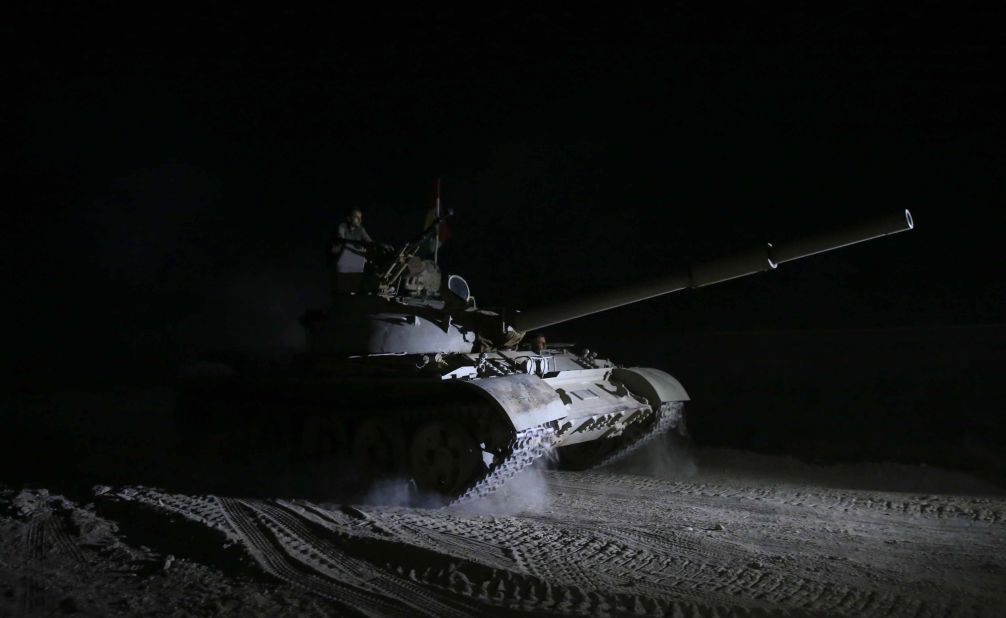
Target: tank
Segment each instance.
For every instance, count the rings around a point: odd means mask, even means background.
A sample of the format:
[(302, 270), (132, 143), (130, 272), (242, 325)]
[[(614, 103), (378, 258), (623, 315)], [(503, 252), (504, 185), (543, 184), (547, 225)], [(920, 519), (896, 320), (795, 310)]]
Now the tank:
[(582, 469), (608, 464), (622, 458), (663, 433), (682, 427), (688, 393), (679, 381), (662, 369), (621, 365), (591, 351), (529, 346), (524, 339), (532, 331), (655, 297), (773, 270), (786, 262), (914, 228), (908, 210), (887, 217), (777, 245), (769, 244), (691, 266), (654, 279), (524, 310), (490, 310), (478, 307), (467, 282), (457, 275), (443, 276), (434, 262), (419, 258), (420, 249), (441, 221), (434, 222), (423, 235), (398, 249), (376, 244), (367, 245), (364, 277), (356, 291), (336, 295), (329, 309), (306, 312), (300, 320), (307, 333), (307, 352), (282, 370), (236, 374), (228, 370), (188, 379), (184, 391), (184, 425), (191, 443), (214, 452), (215, 461), (269, 462), (266, 468), (291, 466), (318, 475), (329, 474), (363, 487), (380, 478), (404, 479), (417, 493), (457, 502), (480, 498), (498, 489), (518, 472), (552, 452), (559, 467)]

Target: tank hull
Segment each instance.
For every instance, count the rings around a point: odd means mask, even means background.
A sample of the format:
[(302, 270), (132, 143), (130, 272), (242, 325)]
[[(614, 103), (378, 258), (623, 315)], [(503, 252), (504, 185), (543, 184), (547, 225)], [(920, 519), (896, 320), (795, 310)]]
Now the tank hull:
[[(428, 374), (338, 377), (346, 371), (325, 375), (297, 374), (282, 376), (217, 376), (188, 379), (179, 409), (180, 426), (185, 428), (182, 442), (201, 467), (230, 471), (228, 476), (249, 479), (249, 484), (232, 488), (247, 493), (263, 477), (248, 468), (267, 466), (273, 471), (298, 481), (288, 490), (314, 495), (331, 489), (333, 479), (340, 491), (365, 492), (376, 480), (400, 479), (424, 496), (434, 495), (443, 500), (462, 500), (490, 493), (523, 468), (555, 451), (560, 465), (588, 467), (659, 426), (666, 403), (687, 401), (687, 395), (674, 378), (656, 369), (601, 367), (554, 370), (539, 374), (513, 371), (507, 374), (457, 376), (457, 369), (477, 367), (479, 355), (457, 355), (455, 371)], [(311, 488), (311, 470), (324, 470), (326, 474)], [(662, 431), (679, 424), (665, 419)], [(535, 366), (554, 369), (555, 363), (542, 362)], [(576, 456), (560, 457), (576, 446)], [(357, 364), (364, 374), (373, 367)], [(260, 487), (263, 492), (275, 491), (276, 487)], [(509, 367), (528, 367), (514, 362)]]

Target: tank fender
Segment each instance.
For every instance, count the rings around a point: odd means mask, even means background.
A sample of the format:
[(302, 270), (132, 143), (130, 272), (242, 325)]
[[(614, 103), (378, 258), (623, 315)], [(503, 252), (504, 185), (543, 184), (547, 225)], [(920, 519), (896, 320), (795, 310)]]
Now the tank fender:
[(517, 431), (544, 424), (567, 416), (568, 412), (558, 393), (542, 379), (534, 375), (518, 374), (472, 380), (448, 380), (446, 384), (456, 384), (477, 390), (508, 417)]
[(663, 403), (674, 401), (686, 401), (690, 399), (686, 391), (677, 379), (665, 372), (654, 368), (632, 367), (630, 368), (617, 368), (612, 371), (610, 379), (623, 385), (632, 392), (645, 397), (652, 407), (656, 409)]

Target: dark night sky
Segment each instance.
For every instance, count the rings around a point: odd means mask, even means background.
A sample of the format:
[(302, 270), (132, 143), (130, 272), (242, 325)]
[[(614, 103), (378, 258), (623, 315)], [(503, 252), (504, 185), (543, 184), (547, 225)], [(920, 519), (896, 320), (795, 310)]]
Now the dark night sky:
[(203, 348), (237, 344), (264, 347), (297, 342), (296, 316), (327, 298), (321, 240), (350, 204), (362, 206), (371, 236), (397, 242), (418, 233), (436, 176), (445, 178), (444, 203), (457, 211), (453, 239), (442, 255), (446, 267), (467, 277), (480, 304), (530, 306), (557, 296), (653, 275), (694, 260), (908, 207), (916, 218), (916, 231), (786, 266), (775, 273), (653, 301), (556, 329), (577, 338), (594, 329), (667, 332), (1002, 324), (1006, 305), (1000, 251), (1006, 187), (1001, 66), (1003, 10), (976, 5), (919, 3), (909, 10), (858, 2), (824, 8), (766, 10), (761, 2), (716, 9), (697, 2), (608, 14), (496, 9), (488, 15), (439, 8), (390, 14), (275, 10), (269, 13), (177, 13), (168, 9), (51, 9), (5, 19), (9, 90), (3, 115), (8, 195), (6, 270), (14, 315), (11, 348), (28, 371), (50, 371), (53, 358), (105, 368), (152, 356), (174, 362)]

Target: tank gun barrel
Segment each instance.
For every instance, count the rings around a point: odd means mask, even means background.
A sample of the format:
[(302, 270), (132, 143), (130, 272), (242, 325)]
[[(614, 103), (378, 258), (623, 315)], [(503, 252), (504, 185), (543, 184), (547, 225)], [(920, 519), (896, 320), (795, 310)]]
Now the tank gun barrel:
[(509, 321), (515, 330), (527, 332), (676, 291), (701, 287), (760, 272), (775, 269), (779, 264), (887, 235), (912, 229), (914, 225), (910, 212), (905, 211), (837, 230), (821, 233), (779, 245), (770, 244), (747, 251), (693, 265), (684, 270), (643, 282), (583, 296), (543, 307), (515, 313)]

